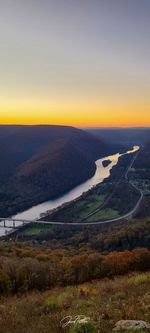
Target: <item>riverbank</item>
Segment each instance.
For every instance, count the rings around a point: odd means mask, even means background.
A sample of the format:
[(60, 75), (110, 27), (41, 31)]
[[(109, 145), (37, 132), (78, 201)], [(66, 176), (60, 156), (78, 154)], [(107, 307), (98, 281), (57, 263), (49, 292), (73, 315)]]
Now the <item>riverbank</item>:
[(108, 157), (106, 157), (111, 159), (111, 164), (106, 168), (103, 167), (102, 162), (107, 158), (102, 158), (96, 161), (96, 170), (94, 176), (93, 176), (89, 179), (80, 185), (77, 186), (73, 189), (60, 197), (56, 199), (47, 201), (41, 204), (34, 206), (30, 209), (18, 214), (14, 216), (14, 218), (23, 219), (37, 219), (41, 217), (41, 214), (46, 213), (46, 212), (57, 208), (68, 202), (70, 202), (78, 198), (84, 193), (103, 181), (105, 178), (109, 177), (110, 173), (110, 170), (117, 164), (120, 154), (118, 153)]
[(58, 221), (71, 222), (91, 222), (102, 221), (112, 219), (119, 218), (123, 215), (129, 213), (137, 202), (140, 196), (139, 192), (126, 180), (125, 176), (133, 158), (132, 154), (120, 155), (117, 165), (112, 167), (110, 171), (110, 176), (105, 178), (102, 183), (100, 183), (89, 191), (83, 194), (78, 198), (70, 203), (62, 205), (62, 206), (49, 212), (47, 212), (40, 218), (49, 221), (53, 221), (60, 222)]
[[(46, 213), (47, 215), (47, 212), (57, 208), (64, 204), (72, 201), (80, 197), (83, 193), (87, 192), (95, 186), (101, 183), (107, 178), (110, 176), (110, 173), (113, 167), (115, 167), (117, 164), (120, 156), (127, 154), (131, 154), (138, 150), (139, 148), (140, 147), (134, 146), (132, 150), (129, 150), (125, 153), (121, 153), (113, 154), (113, 155), (101, 158), (96, 161), (96, 171), (93, 177), (92, 177), (80, 185), (76, 187), (67, 193), (56, 199), (47, 201), (41, 204), (34, 206), (30, 209), (23, 212), (15, 215), (14, 218), (19, 219), (27, 219), (32, 220), (37, 219), (41, 217), (41, 214)], [(106, 167), (104, 167), (102, 163), (105, 159), (108, 159), (112, 162)]]
[[(47, 202), (41, 205), (36, 206), (22, 213), (15, 216), (14, 219), (23, 220), (23, 219), (28, 220), (33, 220), (38, 219), (36, 214), (40, 212), (40, 210), (45, 210), (44, 217), (45, 220), (51, 218), (53, 213), (56, 215), (57, 212), (61, 213), (61, 222), (63, 217), (65, 222), (67, 222), (67, 218), (62, 213), (62, 209), (68, 209), (69, 204), (63, 204), (71, 200), (71, 210), (72, 218), (80, 221), (86, 218), (91, 215), (91, 214), (95, 209), (99, 209), (101, 205), (103, 205), (105, 197), (111, 193), (111, 189), (110, 184), (105, 184), (105, 188), (103, 191), (101, 186), (99, 193), (99, 187), (102, 182), (109, 177), (111, 172), (117, 164), (120, 157), (123, 156), (129, 157), (130, 155), (138, 150), (138, 147), (134, 147), (131, 151), (128, 151), (124, 154), (116, 154), (108, 157), (110, 161), (111, 159), (111, 163), (106, 167), (103, 166), (103, 162), (107, 158), (103, 158), (97, 161), (96, 162), (97, 169), (95, 175), (90, 179), (65, 195), (60, 198), (59, 199)], [(84, 209), (83, 214), (78, 216), (73, 216), (72, 211), (72, 204), (73, 204), (78, 202), (78, 198), (82, 200), (82, 197), (87, 198), (89, 194), (91, 195), (87, 202), (85, 207), (83, 199), (83, 201), (79, 208), (81, 209), (81, 206), (84, 206), (83, 209)], [(116, 210), (108, 209), (107, 212), (107, 216), (102, 214), (102, 219), (117, 218), (118, 214)], [(54, 209), (50, 212), (45, 209), (47, 205), (51, 207), (58, 207)], [(94, 190), (94, 196), (90, 189), (90, 191), (83, 191), (90, 188)], [(55, 215), (53, 220), (54, 221), (58, 221)], [(3, 231), (1, 227), (1, 236)], [(69, 216), (69, 222), (71, 221)], [(59, 209), (60, 205), (62, 207)], [(98, 184), (98, 186), (95, 185)], [(19, 223), (22, 224), (22, 222)]]

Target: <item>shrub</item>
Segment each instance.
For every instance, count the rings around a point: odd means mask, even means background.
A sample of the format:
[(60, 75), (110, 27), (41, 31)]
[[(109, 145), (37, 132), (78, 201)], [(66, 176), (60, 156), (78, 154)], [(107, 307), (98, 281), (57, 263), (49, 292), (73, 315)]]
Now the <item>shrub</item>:
[(73, 326), (71, 330), (71, 333), (94, 333), (96, 332), (96, 328), (94, 324), (91, 322), (86, 322), (88, 323), (80, 324), (78, 323)]
[(130, 282), (131, 280), (134, 284), (138, 285), (140, 284), (147, 283), (149, 280), (150, 282), (150, 275), (148, 274), (137, 274), (139, 275), (135, 275), (130, 278)]
[(120, 300), (125, 300), (127, 297), (126, 293), (122, 292), (117, 292), (112, 296), (112, 300), (117, 300), (115, 301)]
[(57, 299), (49, 298), (51, 299), (47, 299), (43, 307), (45, 313), (53, 312), (57, 312), (61, 307)]

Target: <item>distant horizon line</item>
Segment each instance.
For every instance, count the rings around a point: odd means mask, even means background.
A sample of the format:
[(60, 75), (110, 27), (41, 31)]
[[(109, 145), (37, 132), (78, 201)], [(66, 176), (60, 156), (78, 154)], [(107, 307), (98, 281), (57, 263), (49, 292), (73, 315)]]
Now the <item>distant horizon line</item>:
[(136, 128), (141, 129), (150, 129), (150, 125), (145, 126), (143, 125), (134, 125), (128, 126), (124, 125), (118, 126), (110, 126), (108, 125), (104, 126), (100, 125), (94, 126), (82, 126), (75, 125), (55, 124), (48, 124), (44, 123), (38, 124), (39, 123), (31, 124), (27, 124), (19, 123), (21, 124), (15, 123), (0, 123), (0, 126), (38, 126), (52, 126), (69, 127), (73, 127), (82, 129), (86, 128), (87, 129), (120, 129), (118, 128), (125, 129), (131, 128), (136, 129)]

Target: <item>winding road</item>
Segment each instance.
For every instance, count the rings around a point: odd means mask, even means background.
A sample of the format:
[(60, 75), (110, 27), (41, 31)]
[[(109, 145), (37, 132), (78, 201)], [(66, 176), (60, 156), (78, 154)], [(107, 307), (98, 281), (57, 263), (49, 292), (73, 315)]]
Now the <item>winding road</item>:
[[(91, 222), (65, 222), (61, 221), (57, 222), (53, 221), (35, 220), (24, 220), (9, 218), (3, 219), (5, 218), (0, 218), (0, 221), (3, 221), (4, 223), (3, 228), (5, 224), (6, 226), (7, 221), (12, 222), (12, 226), (7, 227), (9, 228), (15, 228), (20, 229), (26, 224), (37, 224), (56, 225), (63, 225), (78, 226), (82, 226), (89, 225), (87, 226), (95, 225), (106, 224), (120, 221), (122, 220), (131, 218), (136, 212), (138, 209), (142, 201), (144, 195), (142, 191), (133, 184), (130, 184), (140, 193), (140, 197), (135, 205), (132, 210), (125, 214), (116, 218), (111, 219), (107, 220)], [(127, 180), (128, 180), (128, 174), (132, 167), (139, 153), (139, 150), (134, 156), (130, 164), (125, 172), (120, 178), (116, 184), (115, 189), (119, 184), (123, 177)], [(9, 235), (15, 231), (14, 229), (10, 232), (9, 231)], [(22, 223), (22, 224), (18, 226), (14, 224), (21, 223)], [(0, 224), (0, 228), (2, 225), (3, 224)], [(97, 212), (96, 210), (94, 213)], [(111, 195), (112, 196), (113, 192)]]

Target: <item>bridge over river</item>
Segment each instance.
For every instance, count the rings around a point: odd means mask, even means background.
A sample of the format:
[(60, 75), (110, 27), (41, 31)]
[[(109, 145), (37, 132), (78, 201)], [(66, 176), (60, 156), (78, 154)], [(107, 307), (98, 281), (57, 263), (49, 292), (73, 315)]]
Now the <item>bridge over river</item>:
[[(32, 220), (13, 218), (0, 218), (0, 233), (0, 237), (4, 237), (12, 234), (18, 230), (18, 231), (31, 224), (35, 224), (56, 225), (60, 225), (64, 226), (68, 225), (73, 226), (81, 226), (106, 224), (115, 222), (119, 222), (119, 221), (128, 219), (132, 218), (138, 209), (140, 205), (144, 195), (143, 191), (136, 186), (136, 185), (132, 183), (132, 186), (138, 191), (140, 195), (138, 200), (132, 210), (119, 217), (107, 220), (90, 222), (84, 222), (86, 221), (78, 222), (69, 222), (61, 221), (57, 222), (53, 221), (46, 221), (38, 219), (30, 219)], [(128, 173), (133, 165), (138, 155), (139, 151), (139, 147), (134, 147), (133, 152), (137, 151), (138, 152), (134, 155), (132, 160), (124, 174), (122, 175), (116, 184), (116, 188), (117, 187), (122, 178), (125, 177), (125, 179), (128, 179)], [(1, 230), (5, 231), (1, 233)]]
[(137, 202), (136, 204), (131, 211), (123, 215), (116, 218), (107, 220), (91, 222), (67, 222), (61, 221), (57, 222), (53, 221), (35, 220), (25, 220), (10, 218), (0, 218), (0, 228), (2, 228), (6, 230), (5, 235), (6, 236), (10, 235), (18, 230), (23, 229), (23, 227), (32, 224), (36, 224), (55, 225), (60, 226), (60, 225), (64, 226), (68, 225), (73, 226), (87, 226), (105, 224), (122, 221), (123, 220), (127, 220), (133, 217), (133, 216), (136, 212), (138, 209), (140, 205), (144, 195), (142, 191), (140, 191), (140, 197)]

